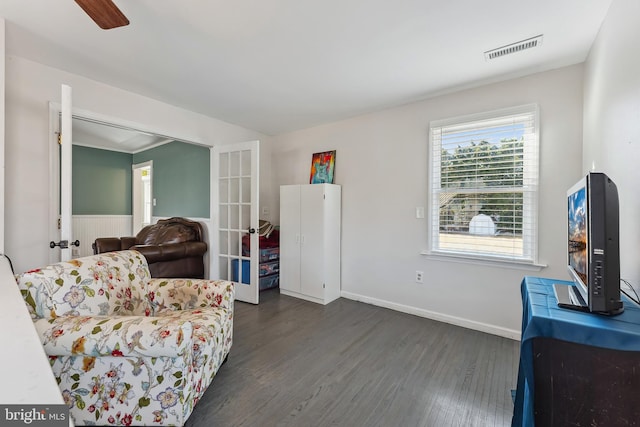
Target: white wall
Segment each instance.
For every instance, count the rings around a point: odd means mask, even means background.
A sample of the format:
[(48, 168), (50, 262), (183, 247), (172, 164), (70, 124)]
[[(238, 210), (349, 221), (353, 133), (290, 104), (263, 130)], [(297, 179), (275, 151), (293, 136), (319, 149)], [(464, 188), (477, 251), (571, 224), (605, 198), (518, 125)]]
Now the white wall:
[[(430, 99), (425, 101), (275, 137), (272, 143), (273, 200), (279, 200), (278, 185), (308, 183), (311, 155), (315, 152), (336, 149), (336, 183), (343, 185), (342, 206), (342, 285), (343, 295), (507, 336), (519, 337), (521, 318), (520, 282), (524, 275), (566, 278), (565, 193), (580, 174), (582, 142), (582, 65), (557, 70)], [(537, 102), (540, 108), (541, 182), (539, 260), (550, 267), (539, 271), (510, 269), (433, 260), (419, 253), (426, 248), (427, 220), (415, 218), (415, 207), (427, 205), (427, 150), (429, 121)], [(425, 271), (425, 284), (414, 283), (416, 269)]]
[(637, 22), (640, 15), (640, 3), (636, 0), (614, 0), (592, 48), (585, 66), (584, 91), (584, 150), (582, 172), (586, 173), (594, 164), (596, 170), (604, 172), (612, 178), (618, 188), (620, 203), (620, 222), (621, 276), (634, 284), (640, 293), (640, 263), (638, 259), (640, 240), (640, 58), (637, 51), (640, 44), (640, 27)]
[(1, 165), (0, 172), (0, 253), (4, 253), (4, 236), (5, 224), (4, 220), (5, 180), (5, 122), (5, 20), (0, 17), (0, 167)]
[[(12, 343), (12, 351), (3, 351), (0, 357), (0, 373), (6, 384), (12, 384), (0, 390), (0, 401), (4, 404), (27, 404), (31, 403), (62, 404), (64, 403), (44, 350), (38, 339), (37, 334), (14, 278), (10, 263), (4, 256), (0, 256), (0, 324), (9, 326), (3, 333), (3, 341)], [(5, 21), (0, 17), (0, 163), (2, 167), (0, 173), (0, 254), (4, 254), (4, 224), (5, 165)]]
[[(5, 242), (6, 252), (12, 259), (17, 272), (48, 264), (50, 250), (48, 246), (50, 229), (49, 210), (50, 197), (49, 174), (49, 121), (48, 102), (60, 102), (60, 84), (64, 83), (73, 86), (73, 109), (79, 109), (136, 124), (141, 128), (170, 136), (208, 145), (221, 144), (267, 138), (258, 133), (151, 99), (18, 57), (6, 56), (6, 174), (5, 219), (6, 229)], [(266, 178), (266, 192), (269, 187), (269, 163), (261, 165)]]

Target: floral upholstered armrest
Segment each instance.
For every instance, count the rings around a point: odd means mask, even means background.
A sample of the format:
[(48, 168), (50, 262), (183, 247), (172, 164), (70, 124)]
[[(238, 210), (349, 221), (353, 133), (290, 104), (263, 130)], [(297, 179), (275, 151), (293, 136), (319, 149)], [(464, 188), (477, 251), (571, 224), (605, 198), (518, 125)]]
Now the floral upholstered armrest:
[(209, 307), (217, 307), (229, 310), (233, 310), (233, 306), (235, 291), (233, 282), (221, 280), (183, 279), (173, 279), (151, 278), (148, 283), (149, 298), (154, 308), (156, 314), (166, 310), (186, 310)]
[(39, 319), (34, 323), (47, 355), (52, 356), (78, 355), (91, 356), (141, 356), (160, 357), (164, 356), (175, 357), (191, 349), (192, 325), (189, 321), (178, 316), (155, 317), (137, 316), (62, 316), (55, 319)]

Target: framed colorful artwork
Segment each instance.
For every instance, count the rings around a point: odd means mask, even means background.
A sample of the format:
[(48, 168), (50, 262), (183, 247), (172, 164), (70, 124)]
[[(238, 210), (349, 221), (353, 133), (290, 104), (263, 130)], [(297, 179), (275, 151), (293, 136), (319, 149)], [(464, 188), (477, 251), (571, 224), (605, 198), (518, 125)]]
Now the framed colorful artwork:
[(336, 154), (336, 150), (317, 153), (312, 154), (312, 161), (310, 173), (310, 184), (326, 183), (333, 184), (334, 182), (334, 175)]

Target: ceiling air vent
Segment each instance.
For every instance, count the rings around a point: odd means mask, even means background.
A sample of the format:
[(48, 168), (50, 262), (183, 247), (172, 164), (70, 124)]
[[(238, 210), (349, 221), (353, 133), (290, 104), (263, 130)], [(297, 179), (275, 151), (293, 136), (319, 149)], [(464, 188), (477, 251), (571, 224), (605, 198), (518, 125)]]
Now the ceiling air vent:
[(534, 37), (514, 43), (501, 47), (491, 50), (484, 52), (486, 61), (495, 59), (503, 56), (522, 51), (528, 49), (533, 48), (542, 44), (543, 35), (539, 35)]

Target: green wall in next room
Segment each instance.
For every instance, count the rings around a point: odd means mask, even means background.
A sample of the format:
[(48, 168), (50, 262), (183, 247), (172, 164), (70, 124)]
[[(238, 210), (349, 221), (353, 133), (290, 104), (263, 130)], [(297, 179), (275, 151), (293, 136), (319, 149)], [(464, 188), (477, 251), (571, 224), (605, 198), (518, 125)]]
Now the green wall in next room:
[(156, 204), (152, 209), (152, 216), (163, 217), (179, 216), (195, 218), (209, 218), (210, 210), (210, 152), (208, 147), (174, 141), (173, 142), (138, 153), (133, 155), (133, 163), (137, 164), (152, 160), (153, 164), (152, 177), (152, 188), (153, 196), (156, 200)]
[(132, 179), (132, 155), (125, 153), (72, 145), (72, 215), (132, 215), (131, 195)]

